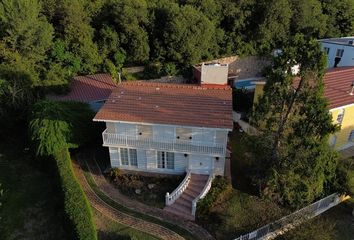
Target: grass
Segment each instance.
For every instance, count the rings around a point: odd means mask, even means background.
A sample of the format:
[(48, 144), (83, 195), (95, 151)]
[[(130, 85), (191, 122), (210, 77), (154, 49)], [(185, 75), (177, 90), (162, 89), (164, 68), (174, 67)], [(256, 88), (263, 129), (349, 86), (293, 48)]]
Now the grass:
[(247, 155), (247, 146), (245, 143), (245, 135), (236, 129), (232, 134), (230, 139), (232, 147), (231, 172), (232, 172), (232, 190), (227, 193), (222, 193), (216, 201), (214, 205), (210, 208), (208, 216), (204, 217), (203, 216), (199, 219), (210, 219), (200, 223), (218, 239), (231, 239), (252, 231), (275, 220), (276, 220), (287, 214), (287, 211), (279, 207), (276, 203), (262, 199), (257, 196), (257, 190), (254, 186), (250, 185), (250, 180), (247, 173), (250, 165), (249, 158)]
[(33, 161), (28, 154), (24, 153), (24, 141), (22, 136), (14, 134), (13, 137), (6, 137), (0, 144), (0, 182), (4, 191), (3, 204), (0, 208), (0, 239), (5, 240), (18, 240), (23, 239), (44, 240), (48, 239), (59, 240), (68, 239), (63, 228), (64, 219), (61, 198), (58, 193), (59, 191), (51, 180), (52, 177), (32, 165)]
[(84, 175), (88, 183), (95, 193), (105, 202), (112, 207), (120, 211), (130, 215), (137, 218), (142, 219), (146, 221), (160, 225), (169, 229), (177, 233), (186, 239), (196, 239), (196, 237), (186, 230), (178, 226), (164, 221), (156, 218), (149, 215), (143, 214), (139, 212), (135, 211), (124, 206), (113, 200), (109, 197), (103, 192), (101, 191), (94, 181), (91, 175), (84, 166)]
[(101, 213), (97, 210), (93, 209), (94, 218), (98, 233), (98, 239), (101, 240), (114, 240), (119, 239), (123, 240), (138, 239), (151, 240), (155, 240), (160, 239), (153, 236), (143, 232), (137, 230), (114, 221), (111, 219), (106, 217)]
[(266, 201), (254, 196), (233, 189), (230, 193), (224, 196), (224, 199), (218, 199), (216, 204), (211, 209), (208, 217), (209, 221), (201, 223), (208, 229), (209, 232), (213, 233), (216, 239), (230, 239), (238, 237), (238, 236), (252, 231), (268, 223), (278, 219), (287, 214), (286, 212), (274, 203), (270, 201)]

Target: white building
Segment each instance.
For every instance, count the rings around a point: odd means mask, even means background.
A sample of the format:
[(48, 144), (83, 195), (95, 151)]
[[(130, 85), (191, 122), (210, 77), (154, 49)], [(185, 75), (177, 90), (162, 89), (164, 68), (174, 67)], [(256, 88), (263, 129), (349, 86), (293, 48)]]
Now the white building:
[(338, 38), (322, 39), (318, 41), (322, 44), (321, 45), (322, 49), (327, 53), (328, 57), (328, 68), (338, 67), (353, 66), (354, 66), (354, 37), (344, 37), (342, 38)]
[[(171, 194), (166, 195), (166, 204), (171, 206), (167, 210), (181, 214), (189, 215), (194, 214), (196, 201), (209, 190), (213, 176), (218, 175), (224, 175), (225, 161), (228, 133), (233, 129), (232, 114), (232, 92), (230, 87), (213, 85), (212, 86), (139, 82), (126, 82), (118, 85), (104, 105), (96, 115), (94, 121), (104, 121), (107, 127), (103, 134), (103, 145), (109, 148), (111, 166), (123, 169), (138, 171), (169, 174), (182, 174), (187, 172), (186, 177), (178, 189)], [(181, 199), (177, 200), (181, 195)]]

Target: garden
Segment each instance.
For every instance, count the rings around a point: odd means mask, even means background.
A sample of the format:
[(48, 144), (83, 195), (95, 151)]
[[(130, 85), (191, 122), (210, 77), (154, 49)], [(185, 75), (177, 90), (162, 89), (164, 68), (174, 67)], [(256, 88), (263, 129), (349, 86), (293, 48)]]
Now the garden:
[(98, 163), (105, 174), (106, 179), (124, 194), (134, 199), (143, 203), (154, 207), (163, 208), (165, 205), (165, 196), (167, 192), (171, 193), (175, 190), (183, 179), (185, 175), (171, 175), (151, 173), (146, 173), (123, 170), (115, 168), (108, 170), (110, 165), (109, 157), (107, 153), (107, 149), (100, 146), (96, 147), (95, 157)]

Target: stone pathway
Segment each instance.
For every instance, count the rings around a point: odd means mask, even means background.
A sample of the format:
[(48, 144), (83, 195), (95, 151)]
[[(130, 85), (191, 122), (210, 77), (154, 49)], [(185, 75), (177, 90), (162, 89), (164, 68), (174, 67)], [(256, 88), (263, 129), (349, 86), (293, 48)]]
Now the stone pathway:
[(73, 162), (73, 166), (75, 174), (81, 185), (92, 207), (100, 212), (107, 217), (122, 224), (136, 229), (140, 231), (148, 233), (162, 239), (175, 240), (181, 240), (185, 238), (172, 231), (164, 227), (157, 224), (151, 223), (131, 216), (121, 212), (110, 206), (100, 199), (93, 191), (87, 182), (81, 170), (79, 165)]
[(163, 221), (176, 225), (188, 231), (199, 239), (204, 240), (214, 240), (215, 238), (208, 232), (203, 228), (192, 221), (187, 220), (183, 218), (170, 213), (161, 209), (146, 205), (142, 203), (132, 199), (122, 194), (112, 185), (106, 180), (101, 171), (97, 163), (93, 157), (85, 157), (85, 161), (90, 172), (95, 182), (100, 189), (108, 196), (115, 201), (118, 202), (128, 208), (141, 213), (152, 216)]

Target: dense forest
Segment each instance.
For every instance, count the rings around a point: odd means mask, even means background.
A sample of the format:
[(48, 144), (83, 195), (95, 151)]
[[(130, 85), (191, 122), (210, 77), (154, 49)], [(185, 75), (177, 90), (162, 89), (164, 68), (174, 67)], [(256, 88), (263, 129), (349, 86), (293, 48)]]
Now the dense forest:
[(354, 0), (348, 0), (185, 0), (22, 0), (1, 0), (0, 5), (0, 116), (4, 121), (9, 112), (15, 112), (17, 117), (25, 113), (24, 109), (48, 89), (60, 86), (66, 86), (72, 75), (108, 72), (115, 76), (123, 66), (159, 64), (168, 68), (186, 69), (192, 64), (207, 59), (234, 54), (243, 55), (265, 54), (287, 42), (289, 37), (298, 33), (302, 33), (309, 37), (320, 38), (346, 36), (354, 33)]

